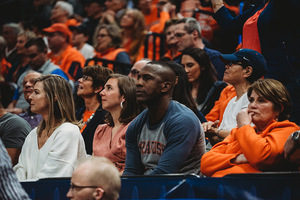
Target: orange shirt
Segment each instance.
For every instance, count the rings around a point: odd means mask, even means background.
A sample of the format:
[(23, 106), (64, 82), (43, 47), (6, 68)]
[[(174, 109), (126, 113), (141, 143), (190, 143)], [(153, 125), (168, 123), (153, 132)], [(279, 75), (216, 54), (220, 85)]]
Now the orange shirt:
[[(163, 31), (165, 22), (169, 19), (170, 19), (170, 16), (168, 12), (163, 12), (165, 11), (161, 12), (160, 11), (160, 15), (159, 22), (154, 25), (151, 26), (150, 30), (151, 32), (160, 33), (160, 35)], [(153, 38), (154, 37), (150, 36), (148, 42), (148, 58), (154, 60), (153, 57)], [(156, 46), (155, 55), (156, 60), (160, 60), (160, 38), (157, 38), (155, 41)], [(145, 58), (145, 56), (144, 52), (145, 46), (143, 45), (140, 49), (137, 57), (136, 62), (144, 58)]]
[(11, 66), (11, 63), (7, 62), (5, 58), (4, 57), (1, 61), (1, 66), (0, 64), (1, 70), (1, 78), (4, 78), (4, 80)]
[(218, 101), (216, 101), (214, 106), (211, 110), (205, 117), (208, 120), (206, 121), (211, 121), (213, 122), (217, 120), (220, 120), (219, 125), (221, 124), (223, 117), (223, 115), (228, 103), (232, 98), (236, 96), (236, 92), (233, 86), (231, 85), (227, 86), (226, 86), (221, 93)]
[(243, 30), (243, 35), (242, 48), (247, 48), (255, 50), (261, 53), (261, 48), (260, 41), (259, 37), (257, 24), (258, 18), (261, 12), (265, 9), (268, 4), (267, 2), (264, 7), (258, 11), (244, 23)]
[(51, 51), (48, 55), (48, 56), (52, 61), (52, 62), (60, 67), (72, 80), (78, 80), (82, 75), (82, 67), (83, 69), (85, 62), (85, 58), (78, 50), (74, 49), (70, 44), (63, 53), (59, 56), (54, 57), (53, 53)]
[[(116, 48), (118, 49), (112, 48), (111, 48), (106, 51), (101, 53), (99, 52), (96, 53), (96, 57), (108, 60), (116, 61), (115, 60), (117, 56), (120, 52), (124, 52), (128, 53), (126, 49), (122, 48)], [(97, 65), (102, 65), (102, 62), (100, 62), (94, 63), (96, 62), (92, 60), (87, 64), (90, 65), (94, 65), (99, 64)], [(108, 64), (107, 67), (112, 70), (114, 71), (114, 67), (113, 64)]]
[[(299, 129), (299, 127), (294, 123), (287, 120), (279, 122), (273, 120), (262, 132), (256, 133), (254, 128), (249, 125), (246, 125), (240, 128), (236, 128), (232, 130), (229, 136), (225, 138), (223, 142), (218, 143), (208, 152), (204, 154), (201, 160), (201, 172), (208, 177), (222, 177), (231, 173), (250, 173), (266, 171), (283, 170), (289, 168), (289, 164), (285, 161), (283, 153), (285, 142), (291, 133)], [(244, 154), (249, 163), (242, 164), (234, 164), (230, 161), (240, 154)]]
[(89, 111), (85, 110), (85, 111), (82, 118), (83, 120), (84, 125), (80, 131), (82, 133), (84, 129), (85, 129), (87, 125), (94, 115), (95, 111)]
[(171, 60), (175, 60), (173, 59), (181, 55), (182, 53), (178, 51), (174, 57), (172, 57), (171, 52), (171, 50), (168, 50), (164, 56), (165, 57), (170, 59)]

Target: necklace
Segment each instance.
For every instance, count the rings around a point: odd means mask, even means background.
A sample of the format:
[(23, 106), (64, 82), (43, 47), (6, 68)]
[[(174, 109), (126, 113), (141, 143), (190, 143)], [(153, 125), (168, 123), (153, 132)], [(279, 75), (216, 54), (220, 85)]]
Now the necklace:
[[(84, 125), (87, 125), (92, 119), (95, 113), (95, 111), (85, 123), (84, 121)], [(82, 115), (82, 120), (84, 116), (84, 112)]]

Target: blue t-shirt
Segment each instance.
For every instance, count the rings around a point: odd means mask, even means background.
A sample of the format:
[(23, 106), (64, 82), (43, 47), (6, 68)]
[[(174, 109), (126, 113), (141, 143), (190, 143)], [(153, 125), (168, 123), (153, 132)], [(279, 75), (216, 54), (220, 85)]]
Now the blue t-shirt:
[(157, 174), (184, 173), (191, 173), (200, 174), (200, 163), (202, 155), (205, 153), (205, 138), (203, 130), (199, 120), (195, 114), (187, 107), (175, 101), (171, 101), (164, 117), (159, 124), (152, 126), (149, 125), (149, 114), (148, 109), (144, 110), (141, 114), (134, 119), (129, 126), (126, 133), (126, 143), (127, 151), (124, 175), (135, 175), (148, 174), (152, 175)]

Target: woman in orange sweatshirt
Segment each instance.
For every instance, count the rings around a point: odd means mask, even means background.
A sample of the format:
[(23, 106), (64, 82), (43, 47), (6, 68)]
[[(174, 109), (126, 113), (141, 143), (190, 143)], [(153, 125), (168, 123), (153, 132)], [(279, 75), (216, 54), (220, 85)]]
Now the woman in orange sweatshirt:
[[(235, 173), (249, 173), (267, 171), (291, 170), (290, 166), (284, 158), (283, 151), (285, 142), (291, 133), (299, 129), (296, 124), (287, 120), (291, 107), (290, 98), (287, 90), (280, 82), (272, 79), (260, 79), (253, 84), (248, 90), (247, 95), (250, 102), (248, 108), (241, 110), (237, 116), (237, 121), (238, 127), (232, 130), (229, 136), (225, 138), (223, 142), (218, 143), (210, 151), (203, 155), (201, 162), (201, 172), (206, 176), (211, 177), (222, 177), (228, 174)], [(250, 126), (251, 122), (256, 126)]]

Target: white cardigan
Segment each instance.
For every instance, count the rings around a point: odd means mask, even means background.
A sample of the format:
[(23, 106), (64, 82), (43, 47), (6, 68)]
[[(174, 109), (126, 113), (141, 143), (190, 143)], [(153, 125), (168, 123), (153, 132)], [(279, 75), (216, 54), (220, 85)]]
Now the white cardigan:
[(84, 141), (79, 129), (76, 125), (69, 123), (64, 123), (58, 127), (47, 140), (40, 150), (38, 147), (38, 143), (37, 128), (33, 129), (26, 138), (19, 158), (18, 163), (14, 168), (15, 171), (19, 180), (19, 181), (30, 180), (35, 180), (48, 177), (71, 177), (77, 163), (82, 159), (86, 158), (86, 154)]

